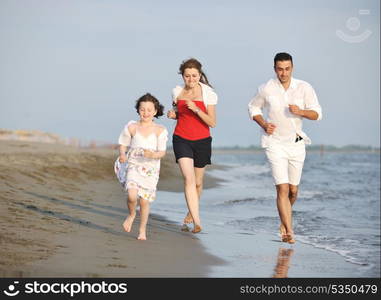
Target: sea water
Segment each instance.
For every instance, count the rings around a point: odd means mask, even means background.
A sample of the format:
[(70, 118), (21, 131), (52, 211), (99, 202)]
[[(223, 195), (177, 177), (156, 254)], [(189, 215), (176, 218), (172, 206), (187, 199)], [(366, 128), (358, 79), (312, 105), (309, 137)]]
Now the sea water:
[[(368, 152), (364, 153), (352, 152), (311, 152), (307, 152), (298, 198), (293, 207), (294, 230), (297, 241), (338, 254), (348, 262), (358, 266), (361, 271), (359, 274), (343, 274), (343, 277), (380, 277), (380, 154)], [(275, 237), (279, 227), (279, 219), (276, 207), (275, 190), (267, 161), (263, 152), (245, 152), (233, 151), (228, 153), (213, 153), (213, 163), (225, 166), (221, 169), (207, 170), (208, 174), (217, 177), (220, 183), (219, 187), (204, 191), (200, 204), (200, 210), (204, 226), (209, 229), (209, 235), (220, 228), (227, 232), (226, 238), (234, 243), (236, 234), (264, 233)], [(185, 201), (181, 199), (174, 201), (173, 197), (163, 197), (170, 200), (160, 199), (161, 204), (157, 208), (158, 212), (173, 220), (182, 220), (186, 210)], [(246, 255), (244, 250), (235, 250), (235, 257)], [(245, 266), (241, 265), (242, 276), (248, 275), (242, 271)], [(179, 193), (176, 198), (184, 197)]]

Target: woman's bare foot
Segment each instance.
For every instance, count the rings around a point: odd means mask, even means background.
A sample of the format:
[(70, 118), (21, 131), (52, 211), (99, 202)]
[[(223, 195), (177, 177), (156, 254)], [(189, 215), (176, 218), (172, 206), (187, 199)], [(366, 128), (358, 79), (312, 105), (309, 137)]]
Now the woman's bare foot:
[(185, 224), (189, 224), (193, 223), (193, 219), (189, 211), (184, 219), (183, 223)]
[(201, 232), (202, 229), (201, 226), (197, 225), (195, 225), (193, 231), (192, 229), (192, 233), (197, 233)]
[(145, 229), (144, 231), (140, 231), (138, 236), (137, 239), (140, 240), (147, 240), (146, 235)]
[(130, 214), (126, 219), (123, 224), (123, 226), (126, 232), (130, 232), (131, 230), (132, 225), (134, 221), (136, 214)]
[(284, 225), (282, 223), (279, 228), (279, 231), (281, 235), (282, 236), (286, 234), (286, 229)]
[(187, 224), (184, 223), (181, 228), (181, 231), (188, 232), (189, 232), (189, 226), (188, 228)]
[(290, 237), (288, 241), (289, 244), (294, 244), (296, 242), (292, 233), (290, 236), (289, 234)]

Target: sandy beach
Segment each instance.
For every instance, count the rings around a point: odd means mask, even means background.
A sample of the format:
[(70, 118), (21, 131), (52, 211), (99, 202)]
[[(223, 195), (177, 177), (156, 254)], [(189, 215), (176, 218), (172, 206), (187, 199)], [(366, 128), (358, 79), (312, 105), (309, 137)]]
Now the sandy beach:
[[(136, 241), (138, 216), (131, 233), (124, 232), (121, 225), (127, 213), (125, 195), (113, 172), (113, 162), (117, 155), (117, 150), (109, 149), (84, 149), (54, 144), (16, 141), (0, 141), (0, 245), (0, 273), (2, 277), (199, 277), (206, 276), (209, 266), (222, 263), (222, 260), (206, 252), (197, 237), (189, 233), (184, 233), (179, 230), (178, 226), (156, 215), (152, 207), (148, 230), (148, 240), (144, 242)], [(162, 177), (159, 190), (178, 190), (182, 183), (177, 168), (170, 154), (163, 160)], [(213, 186), (213, 179), (207, 178), (208, 185)]]
[[(239, 217), (242, 212), (239, 206), (247, 200), (235, 200), (231, 198), (232, 192), (238, 197), (237, 192), (248, 193), (243, 189), (235, 191), (228, 185), (224, 186), (225, 166), (211, 166), (214, 171), (206, 175), (204, 192), (201, 204), (201, 213), (205, 226), (201, 234), (186, 233), (180, 230), (185, 204), (182, 188), (182, 179), (171, 151), (163, 158), (157, 198), (151, 206), (147, 241), (136, 240), (139, 218), (137, 218), (131, 233), (126, 233), (121, 226), (127, 212), (125, 195), (113, 172), (113, 164), (117, 156), (117, 150), (109, 148), (80, 148), (55, 144), (21, 141), (0, 141), (0, 277), (156, 277), (244, 277), (248, 278), (295, 277), (366, 277), (366, 267), (350, 263), (338, 254), (300, 242), (294, 245), (282, 244), (275, 235), (259, 231), (243, 230), (225, 226), (232, 219)], [(233, 202), (239, 205), (226, 206)], [(254, 227), (259, 227), (260, 218)], [(210, 176), (218, 173), (223, 176)], [(272, 213), (276, 209), (271, 206)]]

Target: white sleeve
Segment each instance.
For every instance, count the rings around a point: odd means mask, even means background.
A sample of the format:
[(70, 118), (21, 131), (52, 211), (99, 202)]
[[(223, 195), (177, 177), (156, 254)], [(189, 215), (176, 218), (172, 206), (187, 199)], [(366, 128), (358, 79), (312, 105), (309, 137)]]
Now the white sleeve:
[(304, 109), (308, 110), (312, 110), (316, 112), (318, 115), (317, 121), (322, 119), (322, 109), (318, 101), (317, 95), (316, 94), (312, 86), (311, 85), (307, 85), (307, 87), (305, 90), (305, 97), (304, 102), (305, 100), (305, 105)]
[(211, 89), (208, 91), (207, 104), (208, 105), (216, 105), (218, 101), (218, 97), (216, 93)]
[(254, 116), (259, 115), (263, 115), (263, 114), (262, 110), (265, 104), (265, 98), (263, 94), (263, 86), (262, 86), (258, 88), (258, 92), (257, 93), (251, 100), (248, 105), (248, 109), (250, 118), (252, 119)]
[(135, 123), (135, 121), (131, 121), (126, 125), (125, 126), (120, 134), (118, 141), (119, 144), (125, 146), (130, 146), (131, 140), (131, 136), (128, 128), (130, 124)]
[(172, 102), (175, 102), (177, 96), (176, 93), (175, 89), (172, 90), (172, 96), (171, 94), (172, 98)]
[(162, 131), (158, 137), (158, 142), (157, 147), (158, 151), (166, 151), (166, 145), (168, 138), (168, 132), (166, 128), (164, 128), (163, 133)]
[(177, 97), (178, 97), (182, 89), (180, 86), (176, 86), (176, 87), (172, 89), (172, 102), (175, 102)]

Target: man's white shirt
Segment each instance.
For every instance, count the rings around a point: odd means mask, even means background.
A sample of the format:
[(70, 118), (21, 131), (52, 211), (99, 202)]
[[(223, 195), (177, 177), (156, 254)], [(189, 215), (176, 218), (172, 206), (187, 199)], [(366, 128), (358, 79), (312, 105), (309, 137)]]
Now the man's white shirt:
[(263, 111), (267, 109), (267, 122), (273, 123), (276, 127), (273, 134), (269, 135), (263, 131), (261, 142), (262, 147), (266, 148), (273, 142), (285, 144), (295, 143), (296, 133), (304, 139), (305, 144), (311, 144), (311, 140), (302, 130), (302, 117), (291, 113), (289, 110), (289, 105), (296, 105), (303, 110), (314, 110), (318, 115), (318, 120), (322, 120), (322, 110), (315, 92), (312, 86), (307, 82), (293, 78), (291, 80), (289, 88), (286, 91), (277, 77), (260, 86), (256, 95), (248, 104), (249, 114), (251, 119), (257, 115), (263, 115)]

